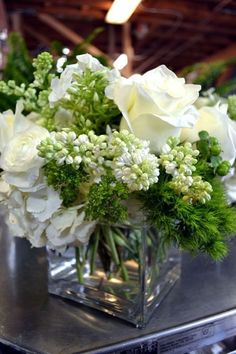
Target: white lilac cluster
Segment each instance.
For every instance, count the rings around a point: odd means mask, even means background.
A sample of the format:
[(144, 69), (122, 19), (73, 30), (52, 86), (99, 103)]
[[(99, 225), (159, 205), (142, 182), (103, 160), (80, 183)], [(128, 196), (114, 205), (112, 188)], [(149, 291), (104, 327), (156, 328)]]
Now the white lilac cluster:
[(42, 141), (38, 147), (40, 157), (44, 158), (46, 162), (54, 160), (59, 166), (64, 164), (71, 165), (78, 170), (82, 162), (85, 171), (93, 178), (94, 182), (99, 182), (102, 176), (105, 172), (104, 163), (107, 152), (107, 143), (108, 137), (104, 135), (97, 136), (92, 130), (87, 134), (82, 134), (78, 136), (72, 131), (64, 129), (62, 132), (52, 132), (49, 137)]
[(140, 140), (125, 130), (120, 131), (122, 132), (114, 132), (109, 143), (110, 152), (114, 156), (111, 165), (114, 174), (117, 180), (127, 184), (130, 191), (148, 190), (151, 185), (158, 182), (159, 170), (158, 158), (153, 154), (150, 153), (149, 146), (149, 142)]
[(183, 200), (184, 200), (190, 203), (194, 203), (199, 202), (203, 204), (210, 200), (211, 198), (211, 194), (213, 190), (211, 185), (208, 181), (203, 181), (201, 176), (185, 176), (184, 174), (180, 174), (180, 175), (175, 176), (172, 181), (170, 181), (169, 185), (178, 193), (184, 194), (183, 195)]
[(191, 143), (187, 142), (183, 145), (178, 145), (180, 141), (178, 138), (171, 137), (163, 147), (159, 160), (160, 165), (164, 167), (167, 174), (171, 174), (173, 178), (169, 185), (178, 193), (183, 194), (183, 199), (191, 203), (199, 202), (204, 203), (211, 199), (212, 186), (207, 181), (203, 181), (201, 176), (192, 176), (192, 173), (197, 170), (195, 166), (197, 162), (196, 158), (199, 154), (199, 151), (193, 148)]
[(191, 143), (187, 142), (182, 145), (178, 145), (181, 141), (177, 138), (170, 137), (167, 142), (163, 147), (160, 156), (159, 160), (160, 164), (164, 167), (167, 174), (171, 174), (174, 177), (180, 174), (186, 175), (187, 176), (191, 176), (196, 169), (194, 165), (198, 162), (196, 158), (199, 154), (199, 151), (193, 148)]
[(92, 130), (87, 134), (82, 134), (78, 136), (72, 131), (63, 130), (62, 132), (52, 132), (49, 137), (42, 141), (38, 147), (40, 157), (44, 158), (46, 162), (55, 160), (58, 165), (66, 164), (71, 165), (77, 169), (83, 164), (84, 171), (90, 176), (90, 182), (100, 183), (101, 176), (106, 174), (106, 169), (111, 169), (116, 179), (127, 185), (130, 191), (147, 190), (152, 184), (157, 182), (159, 174), (158, 161), (157, 157), (149, 152), (149, 142), (140, 140), (125, 130), (120, 132), (115, 131), (109, 135), (103, 135), (97, 136)]

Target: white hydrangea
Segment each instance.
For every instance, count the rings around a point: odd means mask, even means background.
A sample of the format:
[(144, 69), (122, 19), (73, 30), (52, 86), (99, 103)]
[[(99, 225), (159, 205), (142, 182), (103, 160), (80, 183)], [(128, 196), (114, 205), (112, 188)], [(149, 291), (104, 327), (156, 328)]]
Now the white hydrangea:
[(45, 221), (50, 219), (54, 212), (56, 212), (60, 207), (62, 203), (62, 201), (60, 198), (59, 194), (55, 190), (50, 187), (46, 185), (42, 185), (40, 189), (32, 193), (32, 192), (28, 194), (28, 198), (26, 200), (26, 209), (30, 214), (34, 216), (34, 218), (40, 222), (45, 222)]
[(25, 237), (31, 242), (32, 246), (37, 247), (43, 247), (46, 243), (45, 233), (44, 232), (48, 223), (49, 222), (39, 222), (34, 218), (32, 214), (28, 213), (26, 209), (26, 201), (24, 195), (20, 191), (14, 190), (8, 199), (8, 214), (6, 220), (11, 235), (19, 237)]
[(85, 221), (85, 214), (83, 210), (83, 206), (82, 206), (73, 207), (65, 209), (61, 209), (56, 213), (53, 216), (50, 220), (50, 223), (47, 228), (46, 231), (47, 240), (49, 248), (63, 250), (65, 247), (67, 245), (78, 241), (82, 243), (86, 243), (89, 239), (94, 230), (96, 225), (96, 221)]

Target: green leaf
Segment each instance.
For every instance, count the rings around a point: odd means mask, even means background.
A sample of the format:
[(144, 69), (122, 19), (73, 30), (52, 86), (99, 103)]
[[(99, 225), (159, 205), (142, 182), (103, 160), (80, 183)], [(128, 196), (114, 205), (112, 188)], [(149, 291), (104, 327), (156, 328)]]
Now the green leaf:
[(211, 157), (210, 161), (212, 166), (214, 169), (215, 170), (216, 170), (218, 166), (219, 166), (222, 160), (221, 156), (211, 156)]

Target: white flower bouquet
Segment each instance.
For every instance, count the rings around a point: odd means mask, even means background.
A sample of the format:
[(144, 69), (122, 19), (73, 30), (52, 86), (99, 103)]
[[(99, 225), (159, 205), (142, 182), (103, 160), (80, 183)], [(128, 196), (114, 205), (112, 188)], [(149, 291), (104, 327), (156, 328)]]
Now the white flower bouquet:
[(6, 210), (6, 221), (13, 236), (27, 237), (34, 247), (48, 246), (61, 251), (68, 245), (74, 243), (87, 243), (98, 222), (118, 223), (131, 221), (132, 208), (136, 204), (147, 222), (161, 230), (163, 240), (167, 243), (174, 241), (182, 248), (194, 252), (206, 252), (216, 259), (223, 257), (227, 251), (226, 238), (236, 230), (235, 211), (228, 205), (221, 177), (228, 174), (235, 159), (236, 147), (236, 123), (229, 118), (225, 105), (219, 103), (214, 106), (197, 108), (193, 105), (199, 94), (200, 86), (186, 83), (163, 65), (142, 75), (134, 75), (129, 78), (123, 78), (117, 70), (104, 67), (94, 58), (87, 54), (78, 56), (75, 64), (66, 66), (59, 77), (53, 70), (53, 60), (49, 53), (42, 53), (34, 62), (34, 80), (29, 86), (17, 85), (14, 81), (0, 82), (0, 92), (19, 97), (15, 112), (9, 110), (0, 114), (0, 136), (1, 168), (0, 193), (1, 203)]
[[(0, 93), (19, 98), (14, 112), (10, 110), (0, 113), (0, 166), (2, 170), (0, 181), (0, 200), (11, 235), (27, 238), (34, 247), (45, 246), (62, 254), (67, 281), (71, 276), (71, 268), (74, 263), (67, 254), (71, 248), (75, 249), (77, 277), (81, 285), (84, 281), (84, 274), (92, 276), (86, 293), (83, 286), (81, 301), (89, 302), (96, 275), (100, 294), (103, 285), (106, 293), (103, 299), (96, 300), (92, 307), (100, 307), (113, 314), (117, 311), (119, 316), (142, 326), (147, 317), (145, 312), (149, 307), (144, 303), (152, 304), (146, 296), (143, 302), (137, 292), (138, 287), (133, 275), (139, 270), (139, 279), (149, 279), (139, 287), (142, 295), (155, 297), (157, 293), (153, 280), (161, 271), (155, 259), (163, 259), (163, 250), (172, 243), (194, 254), (205, 252), (217, 261), (225, 256), (228, 250), (227, 239), (236, 232), (236, 211), (229, 204), (223, 181), (231, 174), (236, 152), (236, 123), (229, 117), (225, 103), (219, 102), (204, 106), (198, 99), (200, 86), (186, 83), (163, 65), (142, 75), (134, 75), (129, 78), (123, 78), (117, 70), (104, 67), (94, 58), (87, 54), (78, 56), (75, 64), (66, 66), (60, 75), (55, 72), (53, 59), (49, 53), (42, 53), (34, 61), (34, 81), (28, 85), (17, 85), (14, 81), (0, 82)], [(52, 254), (52, 276), (57, 281), (50, 289), (51, 293), (67, 296), (75, 293), (78, 302), (78, 288), (68, 291), (58, 289), (58, 275), (63, 271)], [(130, 279), (130, 283), (122, 289), (123, 301), (120, 305), (121, 291), (116, 299), (114, 285)], [(172, 284), (178, 273), (175, 268), (168, 281)], [(137, 229), (131, 230), (133, 224), (147, 229), (145, 234)], [(96, 272), (96, 258), (98, 254), (100, 270)], [(111, 311), (111, 302), (120, 306)], [(148, 246), (148, 257), (141, 258)], [(151, 287), (147, 292), (142, 291), (147, 285)], [(111, 301), (108, 306), (103, 305), (107, 299)], [(137, 313), (137, 307), (142, 308), (141, 315)], [(169, 267), (163, 266), (166, 272)]]

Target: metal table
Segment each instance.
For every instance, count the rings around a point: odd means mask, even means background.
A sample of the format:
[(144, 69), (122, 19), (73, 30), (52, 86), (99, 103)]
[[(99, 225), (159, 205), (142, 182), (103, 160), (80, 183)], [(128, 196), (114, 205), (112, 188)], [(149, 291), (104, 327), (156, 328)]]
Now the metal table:
[(181, 278), (155, 312), (151, 320), (145, 329), (141, 330), (125, 322), (72, 302), (48, 295), (47, 290), (47, 261), (44, 249), (32, 249), (26, 240), (17, 238), (13, 239), (8, 235), (6, 228), (2, 224), (0, 238), (0, 342), (25, 353), (61, 354), (84, 353), (151, 353), (180, 354), (213, 343), (236, 334), (236, 242), (232, 242), (230, 256), (223, 262), (216, 264), (205, 257), (190, 258), (186, 253), (183, 257)]

